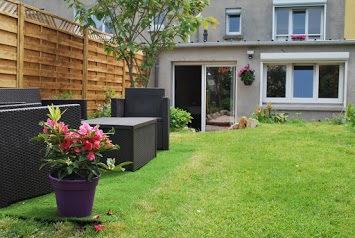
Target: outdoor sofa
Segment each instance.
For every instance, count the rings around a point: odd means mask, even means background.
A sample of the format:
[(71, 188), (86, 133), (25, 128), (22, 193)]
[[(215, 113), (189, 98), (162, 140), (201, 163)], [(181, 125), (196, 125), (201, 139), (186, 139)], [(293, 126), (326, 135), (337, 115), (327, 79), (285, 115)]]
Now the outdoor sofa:
[[(30, 106), (17, 108), (12, 108), (0, 109), (0, 124), (2, 127), (2, 131), (0, 139), (0, 207), (4, 207), (18, 201), (34, 197), (51, 192), (53, 191), (48, 178), (48, 167), (39, 171), (42, 155), (39, 150), (45, 146), (43, 142), (31, 141), (31, 139), (39, 134), (43, 129), (39, 124), (40, 121), (46, 121), (48, 112), (47, 106)], [(63, 111), (66, 110), (61, 120), (67, 124), (72, 128), (78, 128), (81, 123), (81, 114), (80, 105), (76, 104), (70, 105), (61, 105), (57, 106)]]
[(54, 104), (54, 105), (73, 104), (79, 104), (81, 112), (81, 119), (87, 119), (87, 103), (86, 99), (52, 99), (42, 100), (41, 97), (39, 88), (0, 88), (0, 109), (8, 107), (12, 108), (17, 107), (23, 107), (34, 106), (33, 102), (37, 105), (42, 105), (44, 106)]

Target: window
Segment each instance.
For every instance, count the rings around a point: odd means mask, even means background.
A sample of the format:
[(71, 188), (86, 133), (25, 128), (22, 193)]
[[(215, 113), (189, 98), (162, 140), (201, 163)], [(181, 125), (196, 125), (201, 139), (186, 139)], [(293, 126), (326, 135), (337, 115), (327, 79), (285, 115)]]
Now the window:
[[(107, 26), (107, 22), (108, 23), (110, 22), (110, 18), (108, 17), (104, 18), (106, 19), (99, 20), (94, 16), (92, 16), (92, 20), (94, 21), (95, 25), (95, 29), (96, 29), (100, 31), (105, 32), (109, 34), (113, 34), (112, 30)], [(75, 17), (76, 15), (76, 8), (73, 8), (74, 14)]]
[(226, 9), (226, 35), (241, 35), (241, 10), (239, 9)]
[(107, 26), (107, 23), (111, 20), (108, 17), (104, 19), (100, 20), (98, 20), (94, 15), (92, 18), (96, 25), (96, 29), (106, 33), (111, 34), (113, 33), (111, 29)]
[(313, 82), (315, 77), (314, 76), (314, 65), (308, 66), (295, 65), (294, 67), (293, 65), (293, 98), (313, 98)]
[(325, 36), (325, 18), (326, 0), (312, 0), (308, 1), (296, 0), (274, 0), (274, 12), (273, 37), (274, 39), (283, 40), (289, 39), (290, 40), (310, 40), (319, 39), (324, 40)]
[(267, 84), (266, 95), (270, 98), (285, 98), (286, 94), (286, 69), (287, 69), (285, 65), (267, 65), (267, 81), (266, 79)]
[(150, 32), (161, 31), (164, 29), (164, 19), (166, 15), (166, 13), (164, 12), (161, 13), (156, 15), (152, 20), (151, 26), (150, 26), (149, 30)]
[(340, 102), (341, 98), (339, 96), (339, 86), (343, 72), (341, 75), (340, 70), (344, 70), (344, 63), (317, 63), (311, 64), (289, 63), (287, 64), (266, 64), (265, 71), (266, 84), (265, 97), (264, 95), (265, 102), (330, 102)]
[(319, 98), (337, 98), (339, 93), (339, 81), (340, 69), (339, 65), (320, 65), (319, 68), (319, 88), (318, 92)]
[(263, 103), (271, 102), (276, 103), (334, 103), (341, 104), (346, 96), (344, 90), (345, 80), (345, 76), (347, 61), (349, 57), (349, 53), (345, 52), (332, 52), (328, 53), (286, 53), (282, 54), (274, 53), (262, 53), (261, 57), (263, 68), (263, 81), (261, 90)]

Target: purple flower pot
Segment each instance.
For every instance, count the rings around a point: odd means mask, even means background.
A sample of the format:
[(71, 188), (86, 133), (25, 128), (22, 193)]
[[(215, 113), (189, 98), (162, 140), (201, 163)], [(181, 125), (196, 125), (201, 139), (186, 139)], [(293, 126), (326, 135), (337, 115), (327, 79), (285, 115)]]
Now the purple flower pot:
[(96, 187), (98, 183), (99, 177), (93, 178), (92, 182), (85, 180), (64, 180), (58, 181), (58, 179), (48, 174), (55, 193), (58, 212), (59, 217), (83, 217), (90, 216), (92, 212), (93, 205), (95, 192)]

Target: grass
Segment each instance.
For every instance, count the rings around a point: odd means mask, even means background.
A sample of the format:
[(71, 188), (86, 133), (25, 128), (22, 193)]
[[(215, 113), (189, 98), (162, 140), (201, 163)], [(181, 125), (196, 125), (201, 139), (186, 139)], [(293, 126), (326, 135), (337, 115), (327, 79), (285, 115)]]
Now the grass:
[[(354, 131), (342, 126), (338, 126), (321, 123), (290, 123), (283, 125), (271, 125), (263, 124), (254, 129), (204, 133), (171, 133), (171, 150), (158, 153), (157, 157), (138, 171), (103, 176), (97, 189), (93, 215), (102, 214), (100, 221), (104, 226), (103, 232), (95, 232), (91, 223), (92, 219), (88, 218), (81, 222), (61, 221), (55, 216), (55, 205), (53, 194), (21, 202), (0, 210), (0, 237), (54, 237), (240, 237), (355, 237), (355, 172), (355, 140)], [(105, 215), (108, 208), (113, 210), (113, 216)]]

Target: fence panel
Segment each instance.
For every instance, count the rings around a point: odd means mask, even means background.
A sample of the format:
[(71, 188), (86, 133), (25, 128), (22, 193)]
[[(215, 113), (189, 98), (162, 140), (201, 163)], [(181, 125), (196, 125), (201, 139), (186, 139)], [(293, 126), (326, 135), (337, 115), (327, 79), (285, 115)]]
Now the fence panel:
[[(107, 34), (96, 30), (82, 30), (81, 25), (30, 6), (11, 0), (0, 0), (0, 87), (40, 87), (42, 99), (49, 99), (71, 90), (74, 98), (83, 98), (88, 100), (88, 106), (89, 114), (95, 111), (105, 98), (104, 89), (110, 87), (119, 96), (123, 95), (124, 88), (130, 86), (128, 70), (123, 60), (118, 61), (105, 53), (101, 39), (108, 36)], [(137, 59), (141, 64), (144, 56), (137, 54)]]
[(18, 28), (18, 17), (16, 13), (13, 9), (17, 7), (16, 3), (0, 1), (0, 11), (3, 12), (0, 16), (0, 69), (1, 87), (17, 87), (17, 64)]

